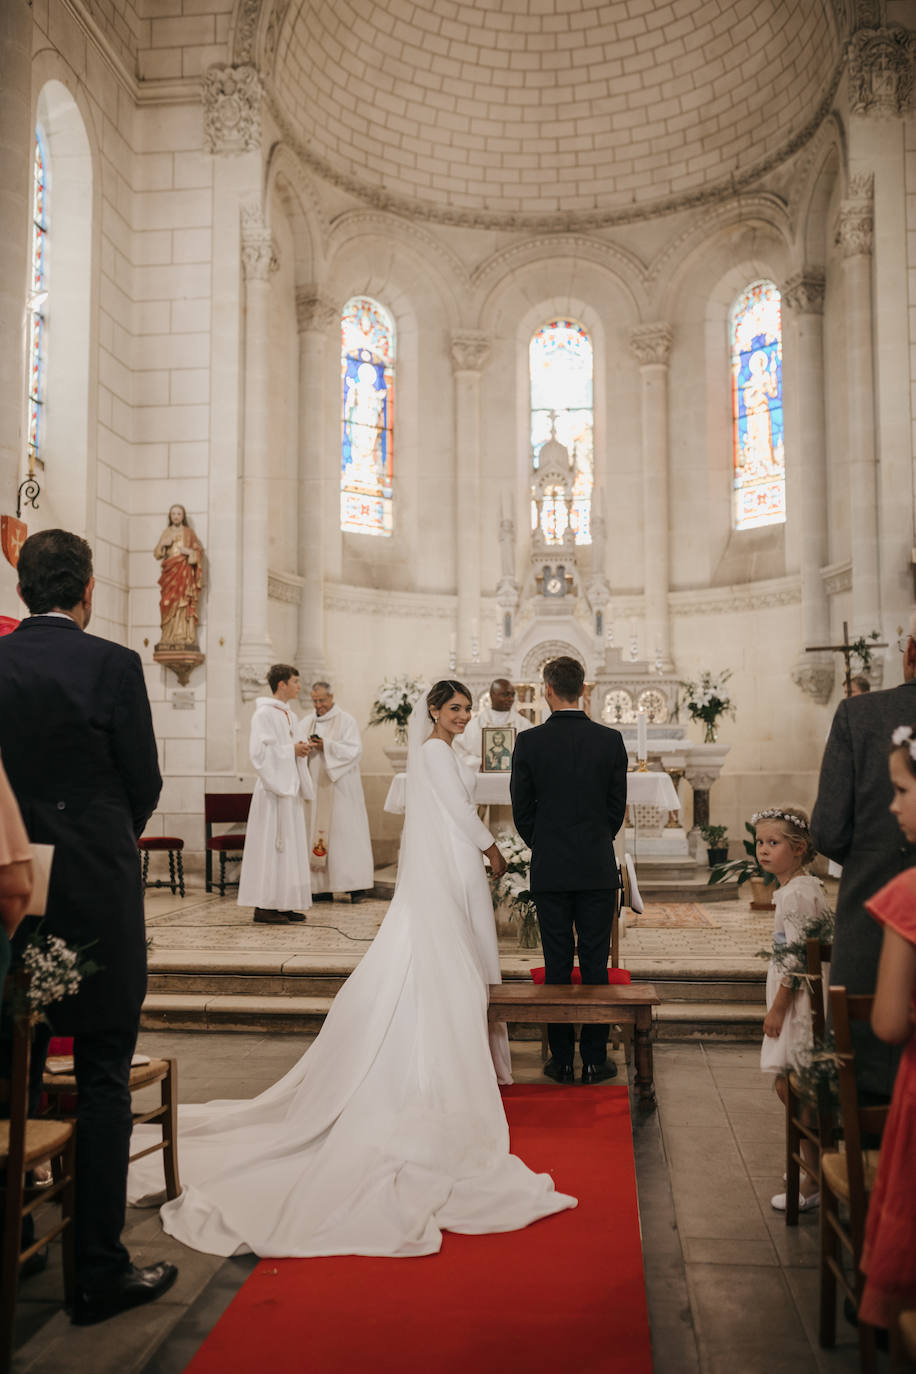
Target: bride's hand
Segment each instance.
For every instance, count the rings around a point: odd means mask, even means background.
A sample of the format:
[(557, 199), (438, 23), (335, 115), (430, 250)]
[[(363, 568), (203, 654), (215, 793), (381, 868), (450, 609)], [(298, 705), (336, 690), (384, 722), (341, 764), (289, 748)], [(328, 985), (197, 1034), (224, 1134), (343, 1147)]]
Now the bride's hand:
[(489, 860), (492, 876), (498, 878), (504, 875), (507, 870), (507, 863), (497, 845), (494, 843), (484, 852)]

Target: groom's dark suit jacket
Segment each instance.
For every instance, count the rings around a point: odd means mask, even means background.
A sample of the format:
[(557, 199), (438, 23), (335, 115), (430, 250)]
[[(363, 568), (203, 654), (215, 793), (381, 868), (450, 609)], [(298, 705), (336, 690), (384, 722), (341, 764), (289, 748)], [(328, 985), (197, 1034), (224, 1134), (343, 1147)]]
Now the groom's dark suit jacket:
[[(141, 662), (135, 651), (84, 632), (68, 617), (40, 616), (24, 620), (13, 633), (0, 640), (0, 751), (31, 841), (55, 845), (44, 930), (76, 946), (90, 946), (86, 956), (101, 967), (83, 983), (77, 995), (51, 1008), (52, 1025), (62, 1033), (136, 1028), (146, 987), (146, 952), (143, 901), (136, 841), (156, 805), (161, 784), (149, 702)], [(13, 944), (18, 948), (32, 923), (25, 921)]]
[(555, 711), (544, 724), (521, 733), (516, 738), (510, 786), (515, 827), (532, 852), (530, 879), (532, 892), (613, 889), (620, 885), (612, 844), (625, 816), (627, 787), (627, 754), (620, 732), (590, 720), (583, 711)]

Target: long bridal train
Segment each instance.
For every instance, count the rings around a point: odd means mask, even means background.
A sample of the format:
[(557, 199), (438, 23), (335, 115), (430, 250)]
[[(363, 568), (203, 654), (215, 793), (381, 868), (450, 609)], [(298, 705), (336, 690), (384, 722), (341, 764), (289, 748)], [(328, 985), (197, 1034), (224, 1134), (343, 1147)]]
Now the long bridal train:
[[(516, 1229), (575, 1204), (575, 1198), (555, 1192), (549, 1175), (535, 1174), (509, 1151), (509, 1134), (496, 1078), (511, 1081), (504, 1026), (487, 1036), (487, 983), (499, 981), (498, 953), (489, 890), (481, 858), (478, 818), (459, 762), (445, 742), (427, 739), (430, 727), (422, 701), (411, 717), (407, 812), (395, 894), (375, 941), (338, 994), (319, 1036), (285, 1077), (251, 1102), (225, 1101), (179, 1108), (182, 1196), (160, 1209), (164, 1230), (191, 1247), (221, 1256), (248, 1251), (273, 1257), (345, 1254), (412, 1256), (438, 1251), (443, 1230), (481, 1234)], [(131, 1200), (161, 1187), (161, 1163), (152, 1155), (131, 1168)]]

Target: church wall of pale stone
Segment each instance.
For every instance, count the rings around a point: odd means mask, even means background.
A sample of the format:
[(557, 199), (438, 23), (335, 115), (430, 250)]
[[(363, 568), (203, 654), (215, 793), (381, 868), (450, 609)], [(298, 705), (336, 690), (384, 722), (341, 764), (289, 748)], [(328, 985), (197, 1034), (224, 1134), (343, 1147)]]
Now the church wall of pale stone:
[[(518, 585), (529, 575), (531, 482), (527, 346), (534, 329), (553, 317), (581, 322), (594, 344), (595, 497), (605, 513), (606, 645), (627, 646), (634, 621), (639, 659), (684, 677), (731, 668), (737, 718), (721, 729), (730, 751), (711, 803), (736, 839), (750, 810), (777, 799), (809, 801), (840, 678), (804, 647), (875, 629), (892, 643), (913, 605), (913, 456), (916, 449), (916, 117), (856, 113), (848, 78), (841, 75), (816, 129), (743, 191), (616, 223), (610, 211), (649, 195), (651, 158), (639, 156), (630, 182), (600, 184), (608, 222), (574, 222), (598, 152), (583, 142), (576, 180), (559, 175), (544, 201), (568, 188), (569, 227), (410, 215), (400, 202), (364, 203), (346, 178), (323, 179), (288, 120), (306, 117), (291, 55), (271, 102), (241, 91), (239, 125), (228, 124), (222, 87), (202, 108), (199, 79), (218, 63), (246, 71), (257, 42), (242, 31), (259, 7), (216, 0), (201, 14), (147, 0), (106, 0), (91, 7), (34, 0), (32, 114), (52, 129), (49, 158), (71, 226), (57, 264), (61, 293), (55, 303), (52, 241), (47, 446), (40, 507), (24, 512), (30, 530), (68, 524), (91, 539), (97, 567), (94, 629), (133, 646), (144, 660), (166, 784), (152, 829), (184, 834), (192, 863), (202, 844), (201, 791), (248, 784), (247, 727), (266, 664), (284, 658), (334, 681), (340, 702), (363, 722), (384, 676), (444, 674), (454, 643), (457, 673), (518, 672), (521, 655), (502, 644), (500, 521), (512, 520)], [(727, 314), (738, 291), (764, 277), (783, 291), (788, 521), (753, 531), (734, 532)], [(396, 334), (394, 533), (390, 539), (340, 532), (340, 308), (352, 295), (371, 295), (393, 316)], [(152, 657), (159, 635), (158, 566), (151, 554), (174, 503), (182, 504), (208, 555), (199, 639), (206, 661), (184, 688)], [(391, 858), (399, 824), (380, 809), (390, 775), (385, 729), (365, 733), (364, 775), (379, 859)], [(797, 31), (815, 85), (841, 50), (821, 10)], [(646, 440), (648, 376), (664, 377), (664, 467), (657, 485)], [(395, 91), (373, 136), (382, 148), (408, 148), (417, 108), (398, 110)], [(22, 472), (20, 439), (4, 435), (3, 510), (12, 510)], [(398, 195), (435, 190), (435, 180), (405, 154)], [(787, 98), (760, 146), (816, 112)], [(603, 651), (582, 591), (572, 618), (596, 662)], [(450, 188), (458, 211), (484, 194), (488, 176)], [(15, 580), (9, 567), (0, 579), (0, 611), (15, 614)], [(886, 686), (900, 680), (899, 654), (882, 650)], [(688, 188), (672, 143), (669, 192)], [(330, 56), (317, 84), (340, 82), (342, 70)], [(448, 175), (458, 177), (462, 143), (457, 126)], [(692, 168), (705, 186), (721, 152)], [(345, 120), (349, 158), (363, 134)], [(531, 188), (521, 152), (516, 195)], [(519, 605), (522, 629), (544, 608)], [(655, 503), (666, 537), (660, 565)], [(667, 585), (649, 584), (662, 564)], [(891, 5), (886, 22), (907, 22)]]

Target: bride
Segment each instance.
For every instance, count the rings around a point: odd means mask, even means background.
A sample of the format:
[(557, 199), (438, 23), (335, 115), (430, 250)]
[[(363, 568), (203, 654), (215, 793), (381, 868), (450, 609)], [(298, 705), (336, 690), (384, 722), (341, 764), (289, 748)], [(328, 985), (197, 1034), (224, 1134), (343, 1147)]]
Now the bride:
[[(486, 852), (497, 875), (506, 864), (471, 801), (472, 776), (451, 751), (471, 716), (471, 695), (461, 683), (440, 680), (415, 708), (410, 719), (406, 815), (395, 893), (377, 937), (336, 997), (319, 1036), (285, 1077), (252, 1101), (222, 1101), (179, 1108), (182, 1195), (161, 1208), (163, 1229), (192, 1248), (215, 1254), (305, 1257), (338, 1254), (417, 1256), (439, 1251), (443, 1230), (477, 1234), (513, 1230), (576, 1204), (574, 1198), (555, 1192), (550, 1175), (533, 1173), (509, 1150), (508, 1128), (497, 1084), (512, 1082), (506, 1027), (487, 1028), (487, 984), (501, 981), (492, 906), (481, 854)], [(161, 1166), (147, 1158), (131, 1168), (131, 1199), (161, 1186)]]

